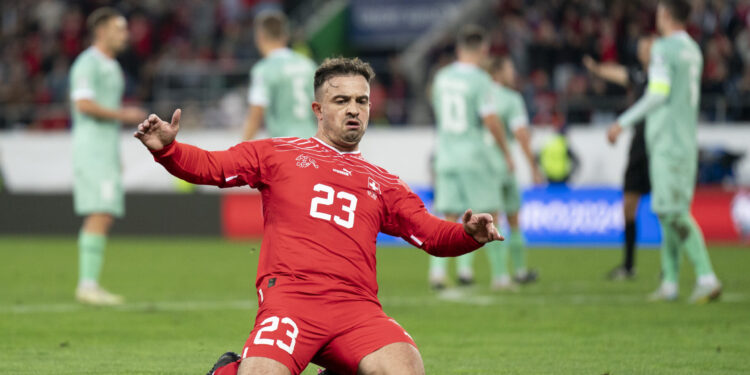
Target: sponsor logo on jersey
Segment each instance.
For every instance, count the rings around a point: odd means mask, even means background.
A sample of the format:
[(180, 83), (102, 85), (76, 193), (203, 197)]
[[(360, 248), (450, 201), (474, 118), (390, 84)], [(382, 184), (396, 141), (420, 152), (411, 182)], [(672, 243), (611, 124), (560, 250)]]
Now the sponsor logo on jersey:
[(352, 174), (352, 172), (351, 171), (346, 169), (346, 168), (339, 169), (333, 168), (332, 170), (337, 173), (346, 176), (351, 176)]
[(318, 169), (319, 167), (315, 160), (313, 159), (309, 156), (304, 154), (301, 154), (295, 159), (297, 163), (295, 164), (300, 168), (306, 168), (312, 165), (314, 168)]

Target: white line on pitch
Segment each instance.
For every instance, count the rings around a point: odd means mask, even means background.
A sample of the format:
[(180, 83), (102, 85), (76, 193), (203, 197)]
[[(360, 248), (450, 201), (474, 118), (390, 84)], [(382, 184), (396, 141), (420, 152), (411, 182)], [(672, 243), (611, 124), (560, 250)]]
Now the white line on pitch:
[[(637, 293), (579, 294), (482, 294), (449, 289), (435, 295), (407, 296), (393, 296), (380, 298), (382, 303), (385, 307), (433, 306), (446, 303), (479, 306), (506, 305), (548, 305), (552, 304), (573, 305), (619, 305), (645, 303), (645, 294)], [(257, 300), (225, 300), (221, 301), (172, 301), (150, 302), (130, 302), (119, 306), (103, 307), (96, 307), (86, 306), (76, 303), (14, 305), (0, 305), (0, 314), (64, 313), (90, 311), (159, 312), (204, 311), (229, 310), (255, 310), (257, 306)], [(719, 303), (742, 303), (750, 300), (750, 295), (741, 293), (725, 293)]]

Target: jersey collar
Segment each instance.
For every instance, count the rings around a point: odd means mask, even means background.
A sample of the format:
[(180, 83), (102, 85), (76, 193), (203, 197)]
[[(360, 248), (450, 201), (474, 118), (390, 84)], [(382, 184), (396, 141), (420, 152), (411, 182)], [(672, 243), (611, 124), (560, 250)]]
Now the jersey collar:
[(284, 47), (273, 50), (267, 57), (269, 57), (267, 58), (278, 56), (286, 55), (291, 53), (293, 51), (287, 47)]
[(115, 61), (114, 59), (108, 56), (98, 48), (96, 46), (92, 45), (93, 46), (88, 47), (92, 50), (93, 54), (107, 61)]
[(464, 62), (458, 61), (453, 62), (454, 66), (460, 69), (471, 70), (479, 69), (479, 66), (475, 64)]
[(339, 154), (345, 155), (346, 154), (358, 155), (362, 153), (358, 150), (359, 151), (344, 152), (340, 151), (334, 147), (317, 138), (318, 137), (312, 137), (311, 139), (328, 148), (334, 151)]

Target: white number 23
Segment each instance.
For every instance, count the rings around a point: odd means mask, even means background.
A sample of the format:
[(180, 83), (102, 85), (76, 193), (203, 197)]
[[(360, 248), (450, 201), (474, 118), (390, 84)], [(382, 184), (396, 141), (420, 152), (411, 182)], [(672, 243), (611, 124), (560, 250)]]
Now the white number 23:
[(270, 316), (261, 323), (262, 328), (259, 329), (253, 341), (254, 344), (259, 345), (268, 345), (273, 346), (274, 344), (291, 355), (293, 353), (296, 341), (299, 331), (297, 326), (292, 319), (285, 317), (281, 319), (281, 323), (290, 326), (292, 330), (287, 330), (286, 334), (291, 340), (289, 344), (279, 339), (275, 340), (270, 338), (263, 338), (262, 335), (265, 332), (275, 332), (279, 327), (279, 316)]
[(325, 197), (316, 197), (311, 200), (310, 214), (312, 217), (328, 221), (330, 221), (333, 215), (318, 211), (318, 205), (329, 206), (334, 203), (334, 194), (337, 199), (347, 200), (348, 204), (342, 205), (341, 209), (348, 214), (346, 219), (343, 219), (338, 216), (333, 216), (333, 221), (337, 224), (345, 228), (350, 229), (353, 227), (354, 223), (357, 200), (356, 196), (346, 192), (340, 191), (337, 194), (332, 187), (322, 184), (316, 184), (313, 188), (314, 191), (327, 193)]

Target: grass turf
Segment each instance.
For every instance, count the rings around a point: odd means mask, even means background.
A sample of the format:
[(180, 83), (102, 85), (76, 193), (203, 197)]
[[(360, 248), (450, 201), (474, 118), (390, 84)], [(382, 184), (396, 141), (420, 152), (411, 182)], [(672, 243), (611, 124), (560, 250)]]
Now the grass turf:
[[(641, 251), (638, 255), (639, 275), (636, 281), (616, 283), (604, 281), (603, 274), (619, 260), (619, 251), (583, 250), (530, 250), (529, 262), (541, 272), (541, 281), (516, 294), (494, 294), (489, 291), (485, 256), (476, 257), (478, 285), (467, 292), (450, 291), (439, 296), (429, 291), (426, 284), (427, 255), (413, 248), (382, 248), (378, 255), (381, 296), (385, 311), (405, 327), (419, 345), (428, 374), (735, 374), (750, 373), (750, 251), (736, 247), (712, 247), (711, 255), (726, 292), (722, 302), (705, 306), (688, 306), (686, 299), (692, 288), (692, 269), (686, 261), (682, 274), (682, 298), (677, 303), (647, 303), (644, 296), (657, 285), (658, 251)], [(110, 241), (102, 284), (129, 299), (126, 305), (116, 308), (93, 308), (74, 304), (72, 297), (76, 276), (76, 246), (74, 238), (1, 237), (0, 248), (0, 374), (203, 374), (225, 350), (240, 350), (253, 324), (256, 304), (253, 285), (258, 254), (258, 243), (229, 242), (213, 238), (115, 238)], [(315, 374), (318, 366), (310, 365), (304, 374)]]

